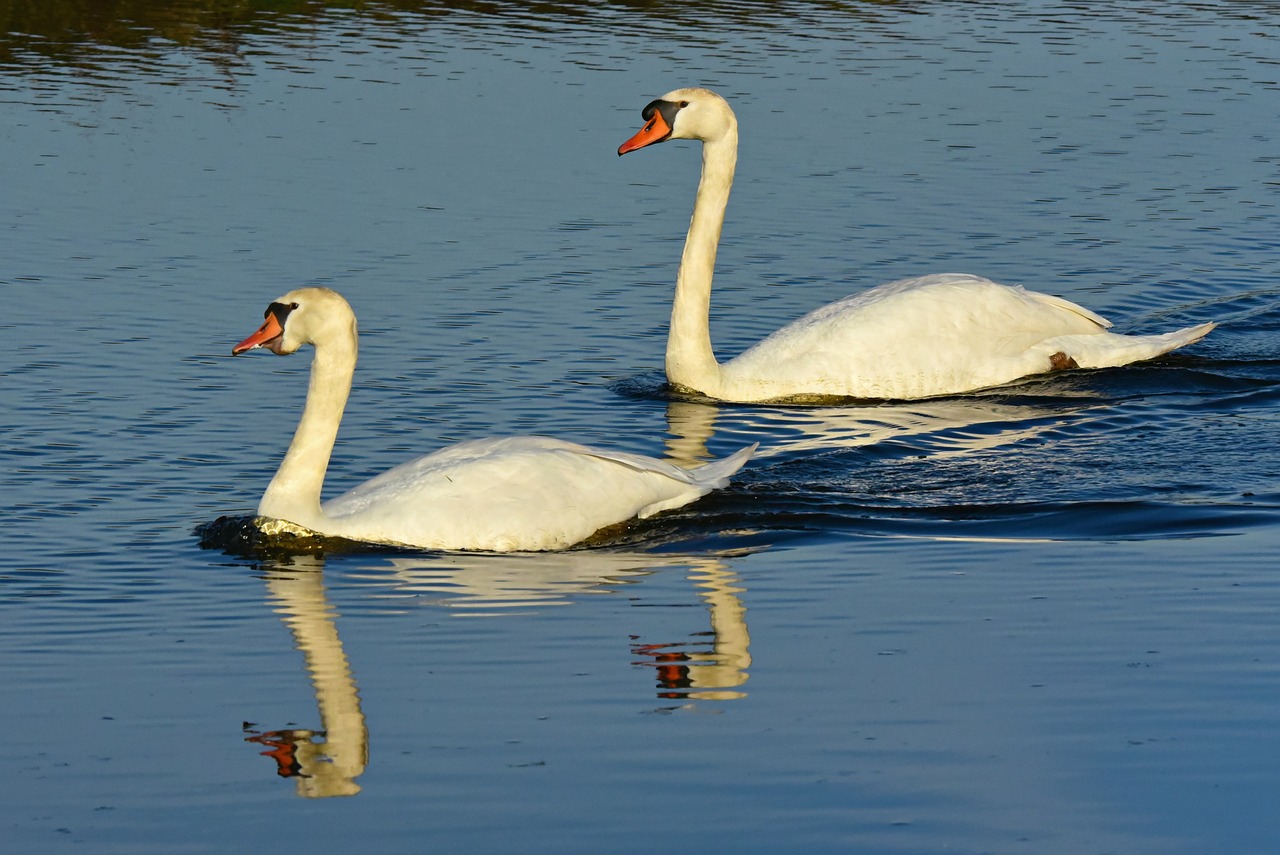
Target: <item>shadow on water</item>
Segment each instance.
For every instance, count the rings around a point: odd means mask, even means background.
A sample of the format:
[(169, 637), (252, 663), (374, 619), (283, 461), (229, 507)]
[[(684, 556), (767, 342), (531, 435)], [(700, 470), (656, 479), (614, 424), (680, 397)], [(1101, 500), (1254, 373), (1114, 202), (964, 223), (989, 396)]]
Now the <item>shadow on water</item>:
[(307, 556), (322, 559), (324, 555), (395, 551), (392, 547), (370, 544), (317, 534), (276, 520), (251, 514), (235, 516), (229, 515), (196, 526), (193, 533), (198, 537), (202, 548), (220, 550), (231, 555), (262, 560), (290, 560)]

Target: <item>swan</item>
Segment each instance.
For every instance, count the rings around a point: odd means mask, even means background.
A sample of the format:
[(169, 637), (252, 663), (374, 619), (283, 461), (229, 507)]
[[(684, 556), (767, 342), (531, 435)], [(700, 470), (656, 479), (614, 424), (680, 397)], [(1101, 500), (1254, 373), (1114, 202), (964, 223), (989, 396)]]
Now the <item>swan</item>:
[(447, 550), (540, 551), (559, 549), (579, 543), (604, 527), (682, 506), (727, 483), (755, 451), (754, 445), (691, 471), (645, 456), (592, 448), (552, 438), (529, 436), (481, 439), (453, 445), (395, 467), (322, 504), (319, 496), (351, 386), (357, 357), (357, 318), (347, 301), (336, 291), (312, 286), (287, 293), (268, 305), (261, 328), (232, 348), (233, 357), (260, 347), (283, 356), (311, 343), (315, 350), (305, 408), (287, 453), (260, 501), (257, 514), (323, 535), (379, 544)]
[(961, 393), (1010, 383), (1024, 377), (1060, 369), (1112, 367), (1148, 359), (1200, 340), (1216, 326), (1211, 322), (1160, 335), (1132, 336), (1109, 333), (1110, 322), (1091, 311), (1059, 297), (1007, 286), (974, 275), (943, 273), (891, 282), (826, 305), (783, 327), (727, 363), (717, 363), (709, 336), (709, 305), (715, 259), (737, 159), (737, 117), (723, 97), (705, 88), (679, 88), (651, 102), (642, 111), (644, 127), (617, 149), (620, 155), (670, 139), (691, 139), (703, 142), (702, 172), (677, 278), (665, 363), (669, 382), (677, 391), (732, 402), (822, 401), (835, 398), (912, 399)]

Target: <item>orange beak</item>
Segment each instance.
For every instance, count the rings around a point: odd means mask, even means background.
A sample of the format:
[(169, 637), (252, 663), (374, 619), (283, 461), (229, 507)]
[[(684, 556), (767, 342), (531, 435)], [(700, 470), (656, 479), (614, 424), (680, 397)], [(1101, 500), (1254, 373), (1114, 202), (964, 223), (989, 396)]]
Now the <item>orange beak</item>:
[(258, 347), (267, 346), (275, 340), (283, 336), (283, 330), (274, 313), (268, 313), (264, 324), (254, 333), (233, 347), (232, 356), (239, 355), (247, 351)]
[(622, 144), (618, 150), (619, 157), (624, 154), (666, 139), (671, 132), (671, 128), (666, 122), (659, 110), (654, 110), (653, 115), (640, 131)]

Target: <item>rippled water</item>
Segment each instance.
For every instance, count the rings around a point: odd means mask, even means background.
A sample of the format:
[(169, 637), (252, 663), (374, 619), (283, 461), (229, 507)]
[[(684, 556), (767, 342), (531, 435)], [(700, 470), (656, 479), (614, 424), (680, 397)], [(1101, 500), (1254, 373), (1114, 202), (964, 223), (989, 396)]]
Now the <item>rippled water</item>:
[[(1280, 9), (1271, 3), (1123, 4), (551, 4), (535, 7), (377, 3), (355, 11), (309, 4), (219, 7), (193, 2), (69, 13), (60, 2), (8, 11), (0, 47), (0, 370), (4, 556), (0, 561), (6, 841), (11, 852), (104, 852), (413, 851), (1270, 852), (1280, 832), (1271, 807), (1280, 763), (1277, 549), (1280, 545), (1279, 166), (1276, 126)], [(724, 357), (818, 304), (896, 277), (957, 268), (1067, 296), (1138, 332), (1218, 320), (1206, 341), (1149, 365), (1055, 376), (981, 394), (900, 405), (798, 408), (727, 406), (669, 399), (660, 374), (671, 288), (698, 170), (697, 149), (681, 142), (617, 159), (649, 99), (690, 82), (714, 86), (735, 104), (744, 141), (713, 294), (713, 339)], [(228, 357), (271, 299), (304, 282), (341, 289), (361, 316), (361, 367), (327, 483), (335, 493), (413, 454), (479, 435), (539, 432), (690, 462), (760, 441), (760, 455), (727, 492), (634, 527), (600, 548), (543, 556), (449, 556), (362, 550), (247, 555), (200, 547), (196, 525), (252, 511), (287, 442), (304, 395), (308, 358)]]

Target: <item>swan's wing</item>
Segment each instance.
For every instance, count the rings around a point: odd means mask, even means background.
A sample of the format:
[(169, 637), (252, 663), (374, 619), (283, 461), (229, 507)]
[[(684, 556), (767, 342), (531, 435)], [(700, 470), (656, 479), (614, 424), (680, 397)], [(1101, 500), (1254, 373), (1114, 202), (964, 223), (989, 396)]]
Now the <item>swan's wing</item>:
[(754, 447), (691, 471), (666, 462), (628, 453), (601, 450), (545, 437), (517, 437), (464, 442), (402, 464), (324, 504), (324, 510), (345, 537), (447, 549), (532, 550), (559, 548), (576, 543), (603, 527), (686, 504), (727, 482), (728, 477), (745, 463)]
[(1077, 315), (1097, 325), (1103, 329), (1108, 329), (1113, 326), (1112, 322), (1090, 310), (1064, 298), (1046, 293), (1027, 291), (1022, 285), (1013, 286), (1014, 290), (1025, 296), (1064, 313)]
[(714, 489), (725, 486), (732, 475), (742, 468), (758, 448), (759, 443), (754, 443), (728, 456), (691, 469), (686, 469), (670, 462), (636, 454), (609, 451), (583, 446), (577, 446), (578, 451), (600, 459), (622, 464), (638, 472), (651, 472), (688, 484)]
[(893, 282), (821, 307), (781, 329), (723, 366), (727, 381), (761, 387), (754, 399), (766, 399), (771, 386), (784, 392), (796, 390), (871, 398), (917, 398), (997, 385), (1051, 369), (1035, 348), (1042, 341), (1066, 335), (1081, 336), (1103, 333), (1110, 324), (1102, 317), (1065, 299), (962, 274), (937, 274)]
[[(670, 462), (634, 453), (596, 448), (549, 437), (527, 436), (471, 440), (456, 444), (401, 464), (359, 485), (340, 497), (345, 501), (353, 501), (386, 489), (429, 480), (434, 476), (449, 478), (458, 473), (502, 463), (515, 465), (516, 461), (564, 459), (575, 457), (588, 458), (620, 465), (636, 473), (652, 473), (681, 483), (713, 489), (724, 486), (728, 478), (745, 465), (759, 445), (755, 443), (728, 456), (689, 470)], [(498, 473), (487, 473), (493, 478)]]
[(774, 334), (783, 334), (793, 326), (798, 328), (836, 326), (873, 334), (879, 329), (902, 338), (918, 338), (940, 329), (977, 342), (978, 337), (990, 330), (1033, 328), (1046, 334), (1084, 333), (1094, 328), (1106, 329), (1113, 325), (1105, 318), (1073, 302), (1057, 296), (1026, 290), (1022, 285), (1008, 286), (971, 274), (943, 273), (894, 281), (822, 306)]

